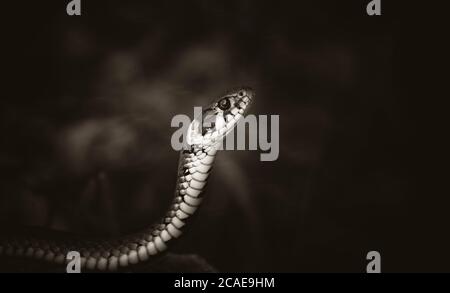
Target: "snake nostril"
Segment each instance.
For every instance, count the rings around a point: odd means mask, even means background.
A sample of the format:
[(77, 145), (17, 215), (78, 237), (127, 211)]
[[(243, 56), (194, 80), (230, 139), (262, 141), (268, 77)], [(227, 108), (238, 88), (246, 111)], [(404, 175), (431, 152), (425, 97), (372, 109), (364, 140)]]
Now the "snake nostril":
[[(248, 97), (249, 100), (252, 100), (254, 96), (254, 92), (252, 88), (248, 87), (241, 89), (238, 93), (238, 95), (242, 98)], [(240, 96), (240, 93), (243, 93), (243, 96)]]

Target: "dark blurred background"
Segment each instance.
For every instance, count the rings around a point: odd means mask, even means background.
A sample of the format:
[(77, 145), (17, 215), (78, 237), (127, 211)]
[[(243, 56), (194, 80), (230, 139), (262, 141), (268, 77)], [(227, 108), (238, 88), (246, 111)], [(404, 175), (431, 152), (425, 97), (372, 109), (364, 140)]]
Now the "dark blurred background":
[(383, 1), (383, 17), (366, 16), (366, 1), (127, 1), (82, 1), (82, 16), (66, 16), (66, 1), (35, 1), (5, 9), (6, 19), (4, 46), (7, 50), (4, 68), (8, 74), (1, 100), (0, 189), (0, 219), (2, 226), (10, 223), (42, 226), (75, 232), (109, 236), (132, 232), (159, 218), (171, 200), (175, 183), (178, 155), (170, 146), (172, 116), (179, 114), (193, 115), (193, 106), (207, 105), (229, 89), (241, 85), (252, 86), (257, 94), (251, 113), (280, 115), (280, 155), (276, 162), (261, 162), (257, 151), (225, 151), (220, 153), (206, 193), (207, 200), (189, 230), (172, 250), (178, 253), (197, 253), (221, 271), (365, 272), (367, 252), (375, 249), (382, 254), (382, 271), (439, 270), (442, 266), (438, 259), (428, 257), (433, 246), (415, 233), (417, 226), (409, 204), (416, 187), (411, 175), (408, 149), (411, 126), (394, 93), (393, 74), (394, 41), (391, 16), (387, 1)]

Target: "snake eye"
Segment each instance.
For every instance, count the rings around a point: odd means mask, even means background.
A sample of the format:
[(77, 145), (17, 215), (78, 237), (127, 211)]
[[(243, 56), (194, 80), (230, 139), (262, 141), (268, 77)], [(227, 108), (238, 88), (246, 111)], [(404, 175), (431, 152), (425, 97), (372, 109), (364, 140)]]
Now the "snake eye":
[(229, 109), (231, 105), (229, 98), (225, 97), (227, 98), (224, 98), (218, 102), (218, 107), (222, 110), (224, 111)]
[(244, 96), (244, 90), (243, 92), (242, 90), (238, 92), (238, 94), (240, 97)]

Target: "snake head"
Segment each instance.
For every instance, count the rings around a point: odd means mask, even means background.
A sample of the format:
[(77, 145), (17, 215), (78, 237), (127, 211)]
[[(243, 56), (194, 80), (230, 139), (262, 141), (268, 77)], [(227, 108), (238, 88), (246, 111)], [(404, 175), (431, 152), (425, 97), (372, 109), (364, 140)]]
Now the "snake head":
[(254, 92), (249, 88), (241, 88), (239, 90), (227, 93), (211, 105), (202, 111), (202, 115), (196, 117), (189, 127), (187, 137), (187, 143), (191, 146), (195, 145), (199, 147), (215, 146), (221, 143), (226, 135), (231, 132), (236, 125), (245, 115), (254, 97)]

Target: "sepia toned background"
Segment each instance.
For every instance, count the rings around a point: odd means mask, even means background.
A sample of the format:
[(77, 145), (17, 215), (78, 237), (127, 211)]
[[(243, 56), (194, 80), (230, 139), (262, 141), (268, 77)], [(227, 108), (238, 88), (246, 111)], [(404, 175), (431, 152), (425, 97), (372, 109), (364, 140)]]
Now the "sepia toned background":
[[(394, 41), (390, 14), (369, 18), (365, 12), (365, 1), (338, 2), (334, 1), (126, 1), (108, 1), (82, 1), (82, 16), (66, 16), (65, 1), (50, 1), (11, 8), (8, 13), (8, 78), (0, 109), (2, 140), (0, 147), (0, 224), (35, 225), (79, 233), (110, 236), (136, 231), (160, 217), (171, 200), (175, 183), (178, 154), (170, 147), (172, 117), (177, 114), (192, 114), (194, 106), (208, 105), (228, 89), (243, 85), (252, 87), (257, 95), (250, 113), (280, 115), (280, 155), (276, 162), (260, 162), (258, 151), (223, 151), (219, 155), (205, 195), (207, 199), (194, 222), (173, 251), (198, 254), (219, 271), (365, 272), (367, 251), (376, 250), (381, 252), (383, 271), (439, 270), (441, 264), (430, 256), (429, 242), (415, 236), (414, 216), (409, 208), (410, 198), (415, 191), (415, 183), (411, 176), (408, 147), (411, 126), (394, 93), (393, 74)], [(419, 248), (418, 259), (411, 259), (409, 254)]]

